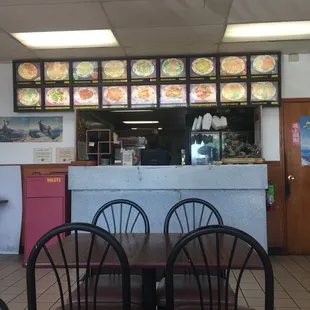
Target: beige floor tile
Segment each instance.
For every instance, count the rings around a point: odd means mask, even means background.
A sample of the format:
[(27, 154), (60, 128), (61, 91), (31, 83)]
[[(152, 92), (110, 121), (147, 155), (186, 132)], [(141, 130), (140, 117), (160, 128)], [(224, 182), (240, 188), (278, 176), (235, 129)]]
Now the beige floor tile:
[(27, 294), (25, 293), (23, 293), (19, 295), (12, 301), (19, 303), (22, 303), (27, 302)]
[(9, 310), (23, 310), (27, 308), (27, 303), (18, 303), (12, 302), (8, 304)]
[(15, 294), (2, 294), (1, 292), (0, 296), (1, 300), (2, 298), (4, 302), (8, 303), (10, 302), (18, 296)]
[(265, 303), (265, 299), (263, 298), (246, 298), (247, 304), (248, 302), (249, 307), (263, 307)]
[[(275, 290), (274, 293), (274, 298), (276, 299), (280, 299), (284, 298), (286, 299), (291, 298), (290, 294), (289, 296), (287, 292), (278, 290)], [(300, 293), (298, 290), (297, 293)], [(303, 293), (302, 291), (301, 293)]]
[(46, 302), (52, 303), (52, 305), (58, 301), (60, 297), (57, 293), (57, 295), (42, 294), (37, 300), (39, 302), (48, 303)]
[(245, 298), (264, 298), (264, 292), (261, 290), (242, 290), (242, 292)]
[(290, 291), (289, 294), (291, 298), (296, 299), (294, 298), (299, 299), (297, 298), (304, 299), (310, 299), (310, 293), (307, 291)]
[(308, 299), (301, 299), (297, 298), (299, 299), (294, 299), (294, 302), (300, 307), (310, 307), (310, 301), (309, 297)]
[(245, 283), (241, 284), (241, 289), (244, 290), (260, 290), (261, 288), (259, 284), (257, 283)]
[(298, 307), (296, 303), (291, 299), (275, 299), (274, 303), (276, 310), (279, 307), (285, 308), (292, 307)]

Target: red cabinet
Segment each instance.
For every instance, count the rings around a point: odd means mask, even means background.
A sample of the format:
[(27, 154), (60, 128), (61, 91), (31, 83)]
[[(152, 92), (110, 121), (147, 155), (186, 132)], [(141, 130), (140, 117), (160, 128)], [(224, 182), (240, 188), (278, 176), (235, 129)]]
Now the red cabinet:
[(62, 224), (66, 223), (66, 216), (67, 212), (66, 207), (66, 177), (63, 175), (45, 175), (43, 176), (34, 176), (25, 178), (25, 202), (24, 227), (25, 231), (24, 236), (24, 260), (26, 261), (33, 247), (41, 236), (53, 228)]

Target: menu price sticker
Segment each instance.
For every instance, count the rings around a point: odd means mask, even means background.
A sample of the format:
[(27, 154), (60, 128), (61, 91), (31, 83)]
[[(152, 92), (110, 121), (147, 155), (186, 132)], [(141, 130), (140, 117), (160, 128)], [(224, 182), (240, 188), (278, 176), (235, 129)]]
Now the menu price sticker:
[(34, 148), (33, 151), (33, 159), (34, 163), (41, 164), (48, 163), (52, 163), (52, 148)]

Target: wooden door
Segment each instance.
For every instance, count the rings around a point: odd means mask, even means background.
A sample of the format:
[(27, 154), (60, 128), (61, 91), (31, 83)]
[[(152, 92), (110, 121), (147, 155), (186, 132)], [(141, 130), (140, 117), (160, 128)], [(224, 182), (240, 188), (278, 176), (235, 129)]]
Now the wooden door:
[[(284, 140), (284, 150), (286, 194), (287, 228), (287, 250), (288, 254), (310, 254), (310, 166), (303, 166), (302, 164), (300, 140), (298, 138), (302, 128), (296, 126), (300, 124), (300, 117), (304, 116), (308, 116), (310, 121), (310, 99), (302, 102), (291, 102), (283, 104), (283, 118)], [(309, 127), (309, 138), (310, 136), (310, 125)]]

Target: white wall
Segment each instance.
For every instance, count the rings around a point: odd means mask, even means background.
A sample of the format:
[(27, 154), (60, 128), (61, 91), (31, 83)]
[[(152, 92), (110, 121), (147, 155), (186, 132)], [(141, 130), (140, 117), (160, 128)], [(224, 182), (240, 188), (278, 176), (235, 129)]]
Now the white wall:
[[(310, 59), (310, 54), (299, 54), (299, 62), (289, 62), (288, 55), (282, 55), (282, 98), (310, 98), (310, 81), (309, 77)], [(280, 160), (279, 130), (279, 108), (263, 108), (262, 127), (262, 151), (263, 157), (267, 160), (275, 161)]]
[[(54, 162), (56, 157), (55, 152), (57, 147), (75, 147), (75, 119), (73, 111), (67, 113), (45, 113), (48, 116), (63, 116), (64, 120), (63, 129), (63, 142), (57, 143), (0, 143), (0, 164), (24, 164), (33, 162), (33, 148), (42, 147), (53, 147), (53, 156)], [(288, 62), (288, 55), (283, 55), (282, 60), (282, 98), (293, 98), (310, 97), (310, 81), (309, 77), (310, 59), (310, 54), (300, 54), (298, 62)], [(262, 119), (262, 155), (266, 160), (275, 161), (280, 160), (279, 122), (279, 108), (263, 108)], [(29, 114), (13, 113), (13, 85), (12, 68), (11, 64), (0, 64), (0, 116), (32, 116), (36, 114)], [(39, 114), (44, 116), (44, 112)]]
[[(64, 113), (58, 112), (56, 113), (40, 113), (40, 116), (63, 116), (63, 142), (43, 143), (0, 143), (0, 164), (29, 164), (33, 163), (33, 148), (41, 148), (52, 147), (53, 151), (53, 163), (56, 159), (56, 148), (61, 147), (75, 147), (75, 117), (73, 112)], [(13, 113), (13, 85), (12, 64), (6, 64), (0, 63), (0, 116), (39, 116), (35, 113)]]

